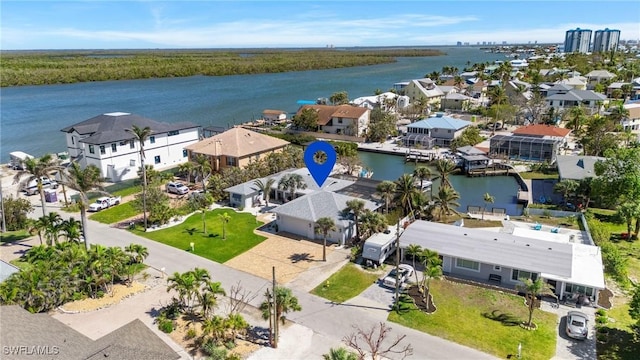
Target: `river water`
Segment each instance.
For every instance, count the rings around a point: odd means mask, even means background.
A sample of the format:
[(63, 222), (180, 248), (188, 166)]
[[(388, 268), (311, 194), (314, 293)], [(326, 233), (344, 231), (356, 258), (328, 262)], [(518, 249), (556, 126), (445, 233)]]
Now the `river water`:
[(397, 63), (349, 68), (285, 73), (213, 77), (197, 76), (193, 77), (95, 82), (58, 85), (31, 86), (0, 89), (0, 162), (6, 163), (10, 152), (20, 150), (38, 157), (48, 152), (66, 151), (65, 138), (60, 129), (103, 113), (114, 112), (129, 112), (164, 122), (191, 121), (203, 126), (227, 126), (259, 118), (264, 109), (277, 109), (292, 113), (298, 109), (297, 100), (314, 100), (320, 97), (328, 97), (336, 91), (347, 91), (350, 98), (372, 95), (376, 89), (387, 90), (396, 82), (419, 78), (433, 71), (439, 71), (445, 66), (454, 66), (462, 69), (469, 63), (492, 62), (505, 56), (486, 52), (474, 47), (441, 47), (448, 54), (443, 56), (414, 58), (399, 58)]
[[(372, 95), (376, 89), (387, 90), (396, 82), (419, 78), (433, 71), (439, 71), (445, 66), (454, 66), (462, 70), (467, 64), (489, 62), (505, 58), (502, 54), (486, 53), (475, 47), (441, 47), (447, 55), (417, 58), (399, 58), (396, 63), (361, 67), (284, 73), (212, 77), (198, 76), (183, 78), (147, 79), (4, 88), (0, 89), (0, 163), (6, 163), (10, 152), (20, 150), (38, 157), (49, 152), (66, 151), (65, 138), (60, 129), (98, 115), (110, 112), (128, 112), (165, 122), (191, 121), (202, 126), (228, 126), (259, 118), (264, 109), (277, 109), (295, 113), (298, 100), (314, 100), (320, 97), (328, 97), (336, 91), (347, 91), (350, 98)], [(483, 205), (482, 196), (486, 191), (496, 197), (496, 204), (512, 204), (517, 190), (517, 183), (510, 177), (500, 177), (470, 179), (456, 175), (452, 180), (457, 191), (461, 193), (461, 210), (466, 210), (467, 205)], [(361, 153), (362, 162), (374, 171), (374, 178), (382, 180), (395, 180), (404, 172), (413, 172), (413, 165), (405, 165), (402, 157), (382, 154)]]

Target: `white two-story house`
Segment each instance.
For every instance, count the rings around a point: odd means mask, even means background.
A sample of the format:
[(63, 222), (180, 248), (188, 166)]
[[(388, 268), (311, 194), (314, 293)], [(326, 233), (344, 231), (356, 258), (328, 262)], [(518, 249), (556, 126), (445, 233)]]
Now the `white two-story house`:
[(416, 146), (418, 145), (427, 149), (431, 149), (435, 146), (448, 147), (453, 139), (461, 135), (464, 130), (472, 124), (471, 122), (446, 116), (441, 113), (437, 113), (435, 117), (432, 117), (418, 121), (407, 126), (407, 132), (403, 139), (404, 146)]
[(150, 127), (152, 133), (144, 143), (145, 164), (150, 165), (157, 169), (169, 168), (188, 161), (187, 152), (184, 147), (198, 141), (199, 135), (199, 126), (191, 122), (171, 123), (163, 123), (137, 115), (121, 112), (103, 114), (64, 128), (61, 131), (66, 133), (67, 148), (71, 159), (77, 161), (83, 168), (91, 164), (96, 165), (101, 171), (102, 176), (114, 182), (135, 178), (140, 167), (140, 145), (129, 130), (135, 125), (140, 128)]

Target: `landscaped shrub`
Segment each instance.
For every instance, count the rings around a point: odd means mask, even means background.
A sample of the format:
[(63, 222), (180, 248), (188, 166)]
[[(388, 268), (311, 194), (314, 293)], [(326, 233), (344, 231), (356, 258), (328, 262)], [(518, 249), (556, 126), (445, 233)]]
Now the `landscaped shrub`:
[(596, 312), (596, 315), (601, 316), (605, 316), (606, 314), (606, 310), (602, 309), (598, 309)]
[(605, 272), (609, 274), (624, 287), (629, 286), (628, 269), (628, 257), (624, 256), (615, 245), (608, 241), (606, 241), (600, 244), (604, 266), (605, 266)]
[(196, 337), (197, 335), (197, 333), (195, 329), (193, 328), (189, 328), (186, 333), (185, 335), (185, 339), (188, 340), (190, 340)]
[(161, 319), (159, 322), (158, 328), (165, 333), (171, 333), (173, 330), (174, 329), (173, 324), (173, 320), (167, 319)]

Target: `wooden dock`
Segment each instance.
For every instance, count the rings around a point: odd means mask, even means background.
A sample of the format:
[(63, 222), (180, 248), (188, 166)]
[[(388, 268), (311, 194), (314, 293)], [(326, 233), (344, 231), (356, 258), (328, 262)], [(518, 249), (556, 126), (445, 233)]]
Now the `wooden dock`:
[(419, 153), (413, 152), (415, 153), (408, 153), (405, 158), (405, 162), (430, 162), (434, 160), (434, 155), (432, 154), (427, 154)]
[(499, 176), (508, 175), (514, 171), (512, 170), (503, 168), (499, 168), (487, 167), (486, 168), (474, 169), (469, 170), (467, 174), (467, 176), (471, 177), (486, 176)]

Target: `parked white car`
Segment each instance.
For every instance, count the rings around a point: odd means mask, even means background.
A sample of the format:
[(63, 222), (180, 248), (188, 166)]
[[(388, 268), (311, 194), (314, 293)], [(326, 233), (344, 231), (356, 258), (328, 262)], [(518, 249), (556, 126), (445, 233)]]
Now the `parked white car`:
[(587, 338), (588, 334), (588, 316), (582, 312), (576, 311), (570, 311), (567, 313), (566, 324), (566, 332), (567, 336), (576, 339), (583, 340)]
[[(407, 264), (399, 264), (399, 272), (398, 276), (399, 284), (401, 287), (410, 279), (414, 272), (413, 267)], [(394, 267), (388, 275), (384, 278), (382, 282), (385, 287), (394, 288), (396, 287), (396, 268)]]
[(95, 212), (120, 204), (121, 200), (120, 196), (116, 197), (101, 197), (95, 200), (94, 202), (89, 205), (89, 209), (87, 209), (91, 212)]
[(34, 179), (28, 182), (23, 189), (26, 195), (34, 195), (38, 193), (38, 181), (42, 184), (43, 189), (57, 189), (58, 185), (57, 181), (44, 176), (39, 179)]
[(179, 182), (171, 182), (166, 185), (166, 188), (167, 192), (176, 194), (181, 195), (187, 194), (189, 192), (189, 188), (183, 184)]

